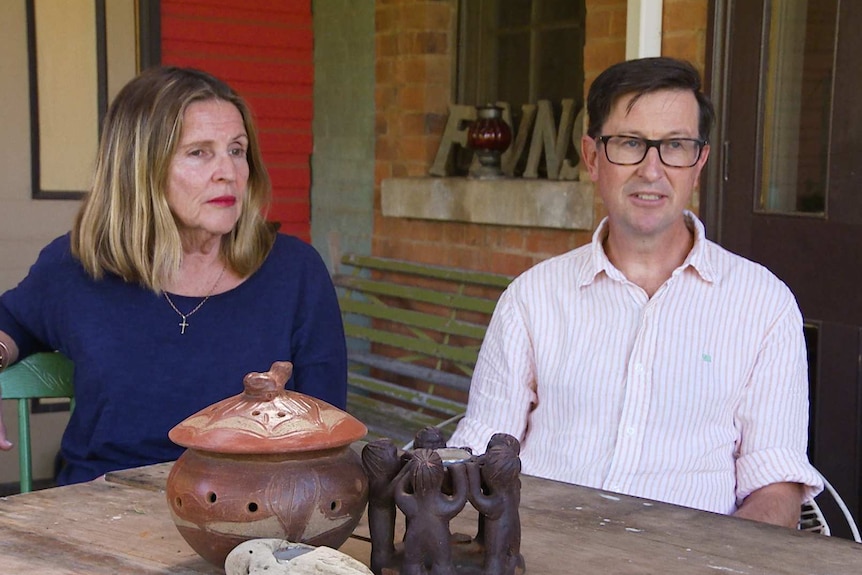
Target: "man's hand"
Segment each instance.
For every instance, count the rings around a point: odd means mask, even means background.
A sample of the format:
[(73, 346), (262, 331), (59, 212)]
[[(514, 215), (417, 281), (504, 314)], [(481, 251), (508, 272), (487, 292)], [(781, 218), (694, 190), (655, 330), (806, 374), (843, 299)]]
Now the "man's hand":
[(733, 515), (737, 517), (793, 528), (798, 526), (803, 489), (802, 484), (785, 482), (767, 485), (753, 492), (747, 496), (740, 507)]

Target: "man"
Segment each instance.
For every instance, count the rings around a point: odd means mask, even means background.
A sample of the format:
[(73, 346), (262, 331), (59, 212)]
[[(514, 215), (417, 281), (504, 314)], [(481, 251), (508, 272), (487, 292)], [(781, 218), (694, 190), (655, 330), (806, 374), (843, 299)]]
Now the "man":
[(588, 96), (589, 131), (582, 141), (582, 158), (607, 211), (590, 244), (541, 263), (517, 278), (501, 297), (489, 327), (473, 377), (467, 412), (449, 443), (481, 452), (493, 432), (506, 432), (520, 439), (524, 473), (792, 527), (796, 527), (801, 502), (822, 490), (821, 478), (806, 457), (808, 399), (806, 354), (800, 311), (790, 290), (767, 270), (706, 240), (702, 223), (687, 208), (710, 150), (707, 140), (714, 113), (701, 89), (699, 75), (688, 63), (666, 58), (651, 58), (615, 64), (595, 79)]

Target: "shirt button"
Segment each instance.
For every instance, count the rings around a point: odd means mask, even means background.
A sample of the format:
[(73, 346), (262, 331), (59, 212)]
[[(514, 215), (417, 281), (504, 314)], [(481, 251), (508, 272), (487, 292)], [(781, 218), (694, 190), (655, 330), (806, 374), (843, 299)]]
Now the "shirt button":
[(644, 372), (644, 368), (643, 364), (639, 363), (638, 363), (636, 364), (635, 365), (635, 372), (639, 374), (643, 373)]
[(633, 427), (628, 427), (626, 430), (626, 434), (629, 436), (633, 436), (635, 433), (635, 428)]

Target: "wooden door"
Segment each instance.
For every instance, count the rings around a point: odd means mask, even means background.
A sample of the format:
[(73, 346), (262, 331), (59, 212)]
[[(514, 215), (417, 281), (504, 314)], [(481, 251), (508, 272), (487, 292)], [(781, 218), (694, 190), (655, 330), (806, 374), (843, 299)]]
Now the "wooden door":
[[(716, 51), (714, 55), (713, 94), (719, 97), (721, 120), (713, 143), (712, 176), (704, 204), (714, 237), (727, 248), (765, 265), (787, 283), (796, 295), (806, 322), (806, 337), (809, 349), (811, 413), (810, 456), (817, 467), (839, 491), (857, 518), (862, 517), (862, 382), (862, 290), (860, 284), (862, 265), (862, 108), (862, 2), (839, 0), (714, 0)], [(830, 527), (845, 536), (836, 507), (826, 504)]]

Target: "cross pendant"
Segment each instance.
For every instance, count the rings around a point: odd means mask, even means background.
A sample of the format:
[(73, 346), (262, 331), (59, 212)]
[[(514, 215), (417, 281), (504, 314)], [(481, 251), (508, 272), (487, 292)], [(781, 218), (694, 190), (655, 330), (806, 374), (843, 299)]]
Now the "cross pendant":
[(178, 324), (181, 328), (181, 335), (183, 335), (185, 331), (186, 327), (190, 326), (189, 325), (186, 320), (186, 316), (182, 316), (182, 322)]

